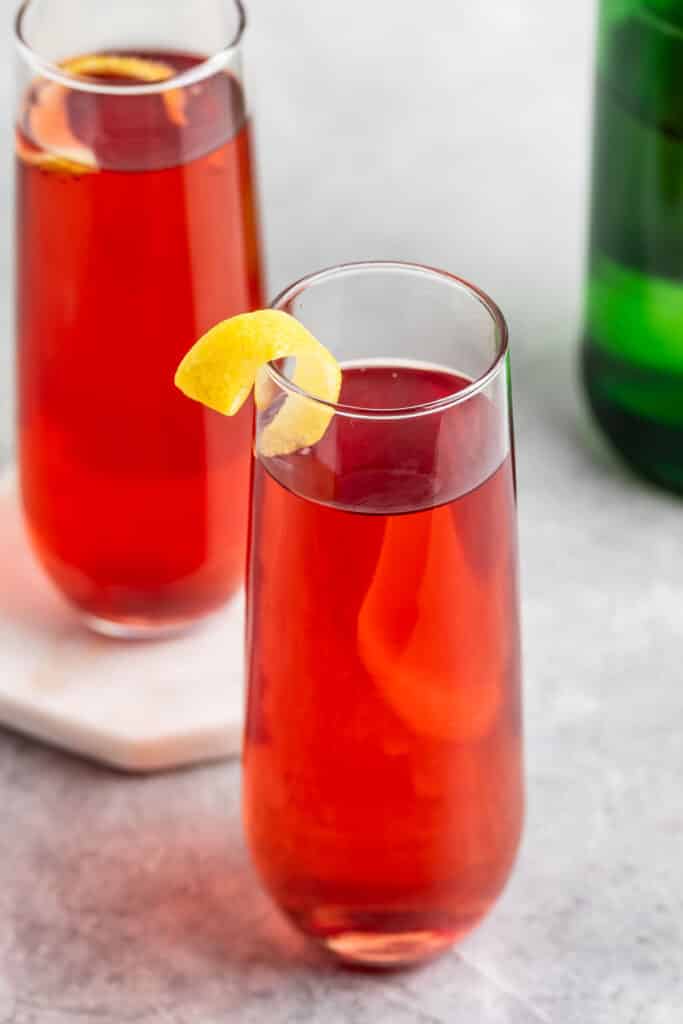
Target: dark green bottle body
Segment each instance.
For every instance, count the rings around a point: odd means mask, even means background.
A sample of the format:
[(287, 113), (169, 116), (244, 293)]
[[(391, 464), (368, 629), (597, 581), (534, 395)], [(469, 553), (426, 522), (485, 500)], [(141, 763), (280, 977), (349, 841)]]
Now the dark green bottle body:
[(636, 470), (670, 489), (683, 493), (683, 0), (602, 0), (596, 83), (590, 247), (582, 365), (586, 391), (595, 416), (611, 442)]

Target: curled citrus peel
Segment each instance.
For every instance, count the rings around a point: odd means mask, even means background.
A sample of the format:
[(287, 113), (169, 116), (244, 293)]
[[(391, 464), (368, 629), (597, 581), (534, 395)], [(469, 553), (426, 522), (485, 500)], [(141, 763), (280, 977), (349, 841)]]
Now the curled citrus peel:
[[(433, 513), (391, 517), (387, 523), (377, 564), (358, 616), (357, 644), (361, 659), (375, 685), (400, 719), (418, 734), (448, 742), (478, 741), (492, 728), (501, 707), (506, 655), (500, 637), (506, 637), (506, 578), (504, 574), (484, 582), (468, 562), (455, 517), (444, 507)], [(396, 600), (397, 565), (407, 598)]]
[[(107, 76), (128, 78), (143, 83), (151, 83), (168, 80), (177, 73), (175, 69), (164, 62), (129, 56), (105, 55), (87, 55), (64, 62), (61, 67), (70, 74), (84, 76)], [(185, 95), (181, 89), (171, 89), (161, 94), (169, 119), (176, 124), (181, 125), (186, 123), (185, 110)]]
[[(27, 127), (33, 142), (27, 142), (19, 135), (17, 139), (17, 153), (24, 162), (45, 170), (73, 174), (83, 174), (97, 170), (97, 162), (93, 150), (81, 142), (71, 130), (66, 105), (69, 89), (61, 84), (49, 81), (35, 86), (34, 101), (29, 110)], [(121, 77), (144, 83), (150, 83), (167, 80), (177, 74), (174, 68), (162, 62), (135, 57), (103, 54), (83, 56), (62, 62), (59, 67), (70, 75), (88, 77)], [(161, 95), (168, 118), (179, 126), (186, 122), (184, 106), (186, 97), (181, 89), (170, 89)]]
[(76, 176), (91, 173), (97, 169), (91, 151), (85, 147), (65, 147), (70, 155), (58, 156), (41, 150), (29, 143), (19, 135), (16, 135), (16, 153), (23, 163), (38, 167), (43, 170)]
[[(270, 386), (264, 364), (292, 356), (297, 362), (291, 381), (306, 394), (327, 402), (336, 402), (341, 388), (341, 369), (332, 354), (296, 319), (282, 311), (262, 310), (236, 316), (218, 324), (197, 341), (184, 358), (176, 371), (175, 384), (184, 394), (221, 413), (231, 416), (237, 413), (256, 384), (255, 397), (257, 408), (264, 411), (283, 391)], [(258, 452), (266, 457), (287, 454), (315, 444), (322, 438), (333, 415), (333, 410), (302, 395), (288, 392), (282, 405), (258, 434)]]
[(105, 54), (92, 54), (78, 57), (62, 62), (59, 66), (69, 74), (86, 77), (91, 76), (97, 77), (102, 76), (125, 77), (144, 82), (163, 81), (173, 76), (175, 72), (171, 66), (162, 62), (129, 56), (121, 56)]

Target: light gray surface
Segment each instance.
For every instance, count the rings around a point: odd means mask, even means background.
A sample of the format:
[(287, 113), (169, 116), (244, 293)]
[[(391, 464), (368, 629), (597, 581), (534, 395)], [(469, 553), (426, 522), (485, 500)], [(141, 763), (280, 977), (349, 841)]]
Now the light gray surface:
[(0, 1023), (29, 1024), (92, 1022), (289, 1024), (381, 1021), (387, 1024), (675, 1024), (683, 1018), (682, 730), (681, 645), (683, 638), (682, 505), (637, 483), (614, 463), (583, 425), (575, 392), (573, 342), (576, 334), (584, 216), (592, 6), (585, 0), (559, 5), (542, 0), (495, 0), (478, 4), (399, 0), (253, 0), (249, 55), (256, 107), (271, 285), (275, 289), (302, 272), (340, 259), (385, 256), (423, 260), (461, 272), (491, 291), (508, 315), (513, 335), (523, 561), (529, 809), (525, 841), (514, 878), (494, 913), (456, 953), (417, 973), (375, 977), (331, 969), (275, 917), (250, 874), (240, 836), (236, 764), (146, 781), (126, 780), (0, 734)]

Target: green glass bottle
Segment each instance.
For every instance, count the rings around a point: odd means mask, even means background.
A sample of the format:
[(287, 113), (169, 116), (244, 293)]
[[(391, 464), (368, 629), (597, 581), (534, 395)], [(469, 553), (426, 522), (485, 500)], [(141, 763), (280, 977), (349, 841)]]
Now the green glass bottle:
[(601, 0), (595, 111), (590, 249), (583, 354), (583, 374), (589, 401), (601, 427), (620, 453), (642, 474), (671, 489), (683, 493), (683, 0)]

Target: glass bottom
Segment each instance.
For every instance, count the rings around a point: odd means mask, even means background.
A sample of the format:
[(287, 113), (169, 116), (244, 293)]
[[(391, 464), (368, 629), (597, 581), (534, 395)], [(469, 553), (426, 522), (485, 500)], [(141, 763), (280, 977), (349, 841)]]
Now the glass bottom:
[(350, 907), (331, 905), (318, 906), (296, 911), (285, 911), (293, 925), (306, 936), (345, 965), (389, 970), (418, 964), (435, 958), (460, 941), (481, 921), (495, 900), (491, 899), (471, 913), (462, 912), (457, 915), (447, 911), (437, 911), (432, 907), (423, 911)]
[(356, 931), (345, 932), (322, 940), (322, 946), (345, 964), (382, 969), (389, 969), (416, 965), (434, 958), (447, 950), (463, 936), (464, 932), (445, 930), (423, 930), (408, 932), (384, 933)]
[(117, 640), (146, 641), (161, 640), (174, 637), (192, 630), (197, 627), (210, 616), (205, 616), (168, 622), (162, 622), (140, 619), (121, 621), (110, 620), (79, 611), (80, 619), (87, 628), (98, 635)]

